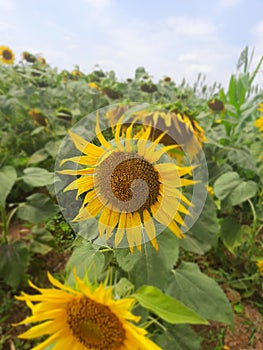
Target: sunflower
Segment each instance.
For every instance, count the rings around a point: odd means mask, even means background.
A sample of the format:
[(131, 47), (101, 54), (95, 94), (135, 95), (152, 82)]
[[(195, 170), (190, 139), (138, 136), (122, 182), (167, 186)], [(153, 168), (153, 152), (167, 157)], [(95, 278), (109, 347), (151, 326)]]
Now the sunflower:
[(22, 59), (29, 63), (35, 63), (37, 59), (36, 56), (26, 51), (22, 52)]
[(50, 282), (55, 288), (39, 288), (29, 281), (30, 286), (38, 292), (38, 294), (30, 295), (23, 292), (21, 296), (15, 298), (26, 302), (33, 314), (14, 326), (35, 323), (39, 323), (17, 337), (24, 339), (30, 339), (45, 336), (49, 336), (42, 342), (31, 350), (45, 350), (50, 344), (55, 344), (52, 350), (70, 350), (74, 349), (83, 350), (162, 350), (146, 336), (147, 331), (137, 326), (130, 322), (138, 322), (141, 318), (132, 314), (130, 310), (134, 302), (134, 298), (126, 298), (118, 300), (114, 300), (112, 296), (112, 287), (107, 288), (102, 284), (96, 287), (92, 286), (89, 282), (86, 283), (75, 275), (76, 285), (75, 290), (61, 283), (48, 273), (48, 278)]
[[(258, 128), (260, 132), (263, 132), (263, 114), (261, 117), (254, 122), (254, 125)], [(260, 105), (259, 103), (259, 108), (257, 109), (261, 112), (263, 112), (263, 103), (261, 103)]]
[(89, 84), (88, 84), (90, 88), (97, 90), (97, 91), (101, 91), (101, 89), (97, 83), (93, 82), (89, 82)]
[(167, 158), (167, 151), (177, 148), (177, 145), (162, 146), (158, 143), (165, 135), (165, 131), (153, 142), (149, 142), (149, 137), (152, 131), (151, 124), (138, 136), (133, 123), (120, 133), (122, 126), (121, 120), (114, 130), (114, 140), (110, 142), (106, 140), (100, 129), (98, 115), (97, 113), (96, 136), (101, 145), (100, 147), (88, 142), (78, 135), (69, 130), (69, 134), (76, 148), (85, 155), (78, 157), (73, 157), (62, 160), (61, 165), (69, 161), (87, 166), (85, 168), (76, 170), (69, 169), (60, 171), (57, 173), (75, 176), (80, 176), (66, 187), (64, 191), (77, 190), (77, 198), (85, 194), (82, 206), (73, 221), (78, 222), (90, 219), (100, 214), (98, 225), (100, 237), (106, 232), (107, 241), (114, 233), (114, 244), (118, 247), (125, 235), (131, 251), (133, 251), (134, 244), (141, 251), (142, 236), (149, 239), (157, 251), (158, 247), (156, 239), (156, 233), (155, 221), (168, 228), (179, 238), (183, 239), (184, 235), (179, 225), (186, 226), (182, 215), (190, 214), (186, 206), (192, 206), (191, 202), (181, 193), (179, 188), (196, 183), (192, 179), (182, 178), (186, 174), (191, 175), (192, 166), (180, 167), (173, 162), (164, 162), (162, 158)]
[(42, 126), (46, 126), (46, 128), (48, 124), (48, 120), (46, 116), (38, 109), (31, 109), (28, 113), (28, 115), (32, 117), (34, 119), (35, 123), (40, 125)]
[(256, 263), (258, 270), (258, 271), (263, 277), (263, 260), (258, 260)]
[(9, 47), (5, 46), (0, 46), (0, 61), (5, 64), (13, 64), (15, 56), (13, 52)]
[(151, 137), (156, 138), (161, 134), (161, 130), (167, 130), (167, 134), (162, 138), (162, 143), (165, 145), (169, 145), (176, 144), (180, 145), (184, 152), (190, 155), (191, 158), (195, 158), (198, 154), (202, 148), (202, 144), (206, 141), (204, 131), (197, 121), (192, 118), (185, 113), (178, 112), (161, 109), (159, 107), (152, 109), (147, 109), (147, 108), (133, 114), (139, 120), (143, 123), (152, 123), (153, 127)]
[(216, 99), (212, 99), (208, 101), (208, 106), (212, 112), (218, 113), (222, 113), (226, 110), (224, 102), (219, 99), (215, 98)]

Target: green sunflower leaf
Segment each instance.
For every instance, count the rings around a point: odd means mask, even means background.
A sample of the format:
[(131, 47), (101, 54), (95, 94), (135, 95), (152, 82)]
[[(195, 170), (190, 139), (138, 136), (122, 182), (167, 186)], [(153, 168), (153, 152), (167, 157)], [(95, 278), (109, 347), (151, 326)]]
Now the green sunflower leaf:
[(186, 233), (186, 237), (180, 241), (180, 246), (185, 250), (193, 252), (197, 254), (203, 254), (209, 250), (216, 245), (218, 237), (219, 230), (219, 226), (217, 216), (217, 210), (213, 200), (211, 196), (207, 196), (206, 201), (204, 207), (200, 216), (192, 227)]
[[(160, 288), (164, 288), (167, 284), (170, 275), (171, 275), (173, 266), (175, 265), (178, 258), (179, 246), (179, 241), (174, 234), (169, 231), (170, 230), (166, 230), (157, 236), (157, 241), (159, 246), (159, 250), (157, 252), (150, 242), (143, 245), (143, 248), (141, 253), (136, 254), (136, 262), (133, 267), (130, 271), (130, 277), (131, 281), (135, 286), (137, 288), (142, 285), (146, 284), (155, 286)], [(127, 262), (124, 257), (122, 260), (118, 260), (120, 267), (126, 266)], [(133, 258), (128, 256), (127, 259), (129, 260)]]
[(29, 167), (24, 170), (24, 172), (23, 181), (29, 185), (33, 187), (40, 187), (52, 184), (54, 183), (54, 174), (50, 172), (45, 169), (36, 167)]
[(169, 350), (199, 350), (201, 341), (200, 337), (194, 332), (190, 326), (181, 324), (174, 325), (166, 324), (165, 322), (165, 332), (159, 335), (154, 337), (153, 339), (162, 349)]
[(172, 297), (163, 293), (155, 287), (151, 286), (141, 286), (133, 295), (140, 304), (142, 306), (155, 314), (167, 322), (173, 324), (189, 323), (190, 324), (208, 324), (208, 322), (194, 311)]
[(227, 172), (221, 176), (217, 179), (214, 185), (214, 191), (216, 196), (222, 201), (224, 201), (225, 206), (230, 207), (228, 206), (233, 206), (238, 205), (251, 198), (255, 196), (258, 188), (257, 184), (253, 181), (247, 181), (247, 182), (240, 178), (239, 174), (235, 172)]
[(0, 247), (0, 257), (1, 255), (0, 264), (0, 279), (3, 279), (5, 283), (13, 288), (17, 288), (20, 282), (26, 278), (26, 271), (29, 264), (29, 258), (30, 258), (28, 249), (26, 245), (23, 241), (16, 241), (9, 244), (5, 244)]
[(233, 315), (230, 303), (223, 291), (215, 281), (202, 273), (197, 265), (193, 263), (182, 262), (180, 266), (175, 271), (173, 276), (170, 280), (169, 286), (165, 291), (170, 295), (176, 298), (192, 309), (206, 319), (225, 323), (233, 326)]
[(28, 221), (34, 224), (37, 224), (51, 217), (56, 214), (59, 210), (59, 208), (49, 197), (42, 193), (36, 193), (31, 195), (26, 198), (26, 202), (20, 204), (17, 213), (19, 218), (23, 220)]
[(76, 268), (77, 275), (82, 279), (85, 275), (87, 273), (91, 281), (98, 280), (100, 277), (104, 268), (105, 258), (104, 254), (99, 250), (99, 246), (94, 246), (89, 242), (85, 240), (81, 240), (81, 245), (75, 247), (73, 253), (68, 261), (66, 266), (66, 270), (68, 273), (68, 282), (74, 285), (75, 281), (73, 273), (73, 269)]
[(5, 206), (5, 203), (6, 199), (10, 192), (12, 188), (15, 183), (17, 176), (16, 172), (14, 167), (10, 166), (4, 166), (4, 167), (0, 169), (0, 205)]

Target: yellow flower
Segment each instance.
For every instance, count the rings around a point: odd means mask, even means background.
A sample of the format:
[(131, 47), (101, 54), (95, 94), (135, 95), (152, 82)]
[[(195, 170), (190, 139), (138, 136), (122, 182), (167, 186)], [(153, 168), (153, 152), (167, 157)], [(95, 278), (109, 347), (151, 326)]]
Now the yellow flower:
[(260, 132), (263, 132), (263, 116), (262, 116), (254, 122), (254, 125), (258, 128)]
[(173, 162), (161, 162), (163, 158), (167, 157), (167, 151), (177, 148), (177, 145), (164, 146), (159, 144), (165, 133), (161, 134), (154, 142), (148, 142), (152, 129), (151, 125), (147, 127), (138, 139), (133, 123), (120, 133), (122, 125), (120, 120), (114, 131), (114, 140), (110, 142), (106, 140), (101, 132), (97, 114), (96, 136), (101, 145), (100, 147), (88, 142), (78, 135), (69, 130), (69, 134), (76, 148), (85, 155), (62, 160), (61, 165), (69, 161), (87, 166), (83, 169), (73, 170), (69, 169), (60, 171), (57, 173), (75, 176), (80, 176), (66, 187), (63, 191), (77, 190), (77, 198), (85, 193), (83, 204), (73, 221), (77, 222), (90, 219), (100, 214), (98, 225), (100, 237), (106, 232), (107, 241), (114, 233), (114, 246), (118, 246), (125, 236), (132, 252), (134, 244), (141, 251), (142, 237), (146, 235), (153, 245), (157, 249), (155, 221), (170, 229), (179, 239), (184, 237), (181, 229), (178, 225), (185, 226), (184, 220), (181, 214), (185, 215), (189, 214), (188, 207), (193, 205), (181, 192), (179, 188), (196, 183), (191, 179), (181, 178), (186, 174), (191, 175), (192, 167), (180, 167)]
[(91, 82), (87, 85), (89, 85), (89, 87), (98, 91), (101, 91), (101, 89), (95, 82)]
[[(260, 132), (263, 132), (263, 114), (261, 117), (254, 122), (254, 125), (258, 128)], [(262, 114), (263, 110), (263, 103), (261, 103), (260, 105), (259, 103), (259, 107), (258, 109)]]
[(37, 59), (37, 62), (43, 66), (46, 66), (46, 61), (44, 57), (39, 56)]
[(76, 77), (81, 77), (82, 75), (82, 73), (78, 70), (76, 69), (72, 71), (71, 74)]
[(48, 120), (46, 116), (38, 109), (33, 109), (29, 111), (28, 114), (30, 116), (34, 119), (35, 123), (40, 125), (43, 126), (47, 126), (48, 124)]
[(225, 106), (224, 102), (219, 99), (216, 98), (208, 101), (208, 105), (211, 111), (217, 113), (221, 113), (225, 112)]
[(54, 345), (51, 350), (70, 350), (74, 349), (83, 350), (160, 350), (162, 349), (146, 337), (147, 331), (137, 326), (130, 322), (138, 322), (140, 317), (133, 315), (130, 310), (134, 302), (134, 298), (126, 298), (118, 300), (114, 300), (112, 296), (112, 288), (107, 288), (102, 284), (96, 287), (86, 283), (75, 275), (76, 285), (75, 289), (62, 284), (48, 273), (48, 279), (55, 288), (39, 288), (29, 281), (30, 286), (37, 290), (38, 294), (32, 295), (22, 292), (21, 296), (15, 297), (19, 300), (25, 301), (27, 305), (32, 311), (32, 315), (15, 325), (38, 323), (18, 337), (26, 340), (44, 336), (49, 336), (31, 350), (45, 350), (50, 345)]
[(207, 185), (207, 191), (212, 197), (214, 195), (214, 191), (212, 186)]
[(263, 275), (263, 258), (262, 260), (258, 260), (256, 264), (258, 268), (258, 270), (261, 275)]
[(153, 127), (151, 136), (154, 138), (158, 137), (161, 131), (159, 130), (167, 130), (167, 134), (163, 137), (161, 142), (166, 145), (178, 144), (187, 153), (193, 158), (199, 153), (202, 148), (202, 144), (206, 141), (204, 131), (197, 121), (183, 113), (178, 112), (168, 111), (158, 108), (154, 110), (147, 110), (147, 109), (134, 113), (134, 116), (144, 123), (152, 123)]
[(14, 59), (15, 57), (13, 52), (9, 47), (5, 46), (0, 46), (0, 61), (5, 64), (12, 64), (14, 63)]

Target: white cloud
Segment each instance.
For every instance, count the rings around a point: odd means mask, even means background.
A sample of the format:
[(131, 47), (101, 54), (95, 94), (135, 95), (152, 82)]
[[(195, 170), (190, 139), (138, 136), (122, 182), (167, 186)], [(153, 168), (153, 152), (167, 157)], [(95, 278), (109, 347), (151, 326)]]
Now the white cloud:
[(220, 5), (223, 7), (228, 8), (237, 6), (242, 0), (220, 0)]
[(97, 9), (104, 9), (109, 7), (113, 4), (113, 0), (83, 0), (84, 2), (93, 7)]
[(259, 22), (252, 27), (251, 32), (257, 35), (262, 35), (263, 33), (263, 21), (261, 21)]
[(0, 0), (0, 9), (9, 10), (11, 10), (15, 8), (15, 5), (14, 0)]
[(172, 17), (167, 20), (167, 23), (169, 30), (174, 31), (176, 34), (189, 36), (192, 37), (209, 36), (209, 37), (215, 34), (217, 30), (215, 25), (211, 22), (207, 20), (183, 17)]
[(188, 53), (186, 54), (181, 55), (178, 57), (178, 61), (181, 62), (188, 62), (196, 60), (198, 56), (197, 53)]

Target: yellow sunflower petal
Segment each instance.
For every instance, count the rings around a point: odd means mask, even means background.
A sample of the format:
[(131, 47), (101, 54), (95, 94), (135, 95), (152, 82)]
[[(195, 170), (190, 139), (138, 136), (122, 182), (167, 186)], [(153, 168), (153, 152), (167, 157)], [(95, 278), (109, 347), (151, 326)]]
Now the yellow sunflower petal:
[(70, 130), (68, 132), (76, 148), (83, 153), (87, 155), (91, 155), (93, 156), (100, 157), (104, 152), (101, 148), (95, 145), (90, 143), (84, 139), (80, 136), (74, 133)]
[(115, 242), (116, 248), (119, 245), (122, 240), (124, 236), (126, 224), (126, 219), (127, 217), (126, 212), (122, 212), (120, 215), (119, 222), (116, 234), (115, 235)]
[(103, 135), (103, 134), (100, 129), (99, 120), (99, 115), (97, 111), (96, 120), (96, 129), (95, 127), (96, 136), (101, 144), (101, 145), (107, 149), (111, 149), (112, 147), (108, 142)]

